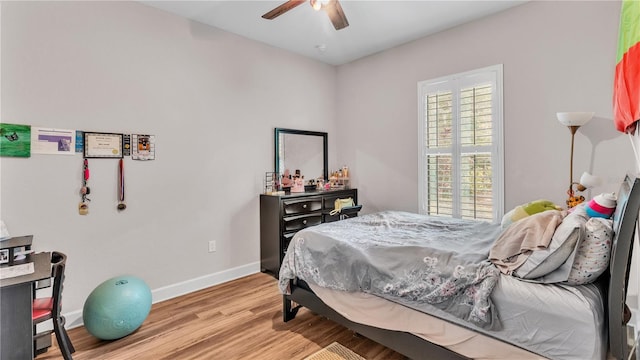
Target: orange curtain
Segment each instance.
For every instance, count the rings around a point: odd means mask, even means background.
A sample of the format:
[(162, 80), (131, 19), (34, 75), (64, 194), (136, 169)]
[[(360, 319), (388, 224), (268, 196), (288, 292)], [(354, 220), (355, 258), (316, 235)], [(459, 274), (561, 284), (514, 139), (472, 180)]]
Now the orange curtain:
[(636, 127), (636, 123), (640, 118), (640, 1), (635, 0), (624, 0), (622, 3), (619, 32), (617, 59), (615, 71), (613, 104), (614, 116), (614, 122), (617, 130), (622, 132), (633, 133)]

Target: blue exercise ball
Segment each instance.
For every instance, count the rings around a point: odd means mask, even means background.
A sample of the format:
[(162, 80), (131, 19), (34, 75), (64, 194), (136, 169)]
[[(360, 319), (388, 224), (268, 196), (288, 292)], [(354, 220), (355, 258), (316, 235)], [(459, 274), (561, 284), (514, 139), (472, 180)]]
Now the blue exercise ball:
[(83, 320), (86, 330), (95, 337), (104, 340), (112, 340), (121, 338), (130, 334), (140, 327), (150, 312), (152, 301), (151, 290), (143, 280), (133, 276), (118, 276), (105, 281), (92, 291), (84, 304), (83, 311)]

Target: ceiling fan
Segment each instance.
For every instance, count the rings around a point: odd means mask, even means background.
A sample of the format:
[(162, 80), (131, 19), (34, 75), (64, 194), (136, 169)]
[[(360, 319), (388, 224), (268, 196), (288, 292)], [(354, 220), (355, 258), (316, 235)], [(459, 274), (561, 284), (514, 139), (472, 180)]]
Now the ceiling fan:
[[(332, 23), (336, 30), (342, 29), (348, 26), (349, 24), (341, 6), (338, 0), (310, 0), (310, 4), (315, 11), (323, 10), (327, 13)], [(307, 0), (290, 0), (262, 15), (262, 18), (271, 20), (279, 16), (305, 2)]]

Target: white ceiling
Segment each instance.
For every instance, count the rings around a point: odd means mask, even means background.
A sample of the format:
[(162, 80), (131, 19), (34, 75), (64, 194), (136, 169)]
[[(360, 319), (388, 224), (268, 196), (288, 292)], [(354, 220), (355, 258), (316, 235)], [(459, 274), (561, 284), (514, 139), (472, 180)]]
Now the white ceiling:
[(285, 2), (268, 0), (250, 1), (239, 0), (231, 1), (144, 1), (142, 3), (258, 41), (333, 65), (343, 64), (464, 23), (522, 4), (526, 0), (500, 0), (494, 1), (476, 0), (464, 1), (460, 0), (436, 1), (427, 0), (417, 1), (341, 0), (340, 2), (350, 25), (342, 30), (336, 31), (324, 11), (315, 12), (307, 2), (272, 20), (266, 20), (260, 17), (270, 10)]

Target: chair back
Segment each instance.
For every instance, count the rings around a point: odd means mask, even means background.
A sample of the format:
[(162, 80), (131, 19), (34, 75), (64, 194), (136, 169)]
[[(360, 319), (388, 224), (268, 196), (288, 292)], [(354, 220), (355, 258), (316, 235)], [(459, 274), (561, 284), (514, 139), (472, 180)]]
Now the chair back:
[(52, 272), (53, 284), (52, 295), (53, 299), (52, 314), (51, 314), (54, 319), (61, 317), (61, 302), (66, 262), (67, 256), (61, 252), (53, 251), (51, 259), (52, 267)]

